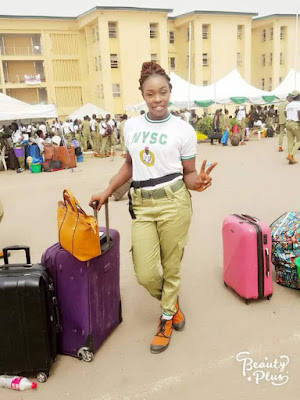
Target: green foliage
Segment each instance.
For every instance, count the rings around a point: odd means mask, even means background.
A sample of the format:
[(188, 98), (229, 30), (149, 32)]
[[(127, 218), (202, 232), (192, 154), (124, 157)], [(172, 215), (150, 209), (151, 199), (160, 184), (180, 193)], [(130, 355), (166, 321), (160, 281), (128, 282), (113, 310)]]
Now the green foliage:
[(197, 130), (198, 131), (206, 135), (213, 131), (213, 118), (208, 116), (206, 117), (204, 117), (197, 121)]

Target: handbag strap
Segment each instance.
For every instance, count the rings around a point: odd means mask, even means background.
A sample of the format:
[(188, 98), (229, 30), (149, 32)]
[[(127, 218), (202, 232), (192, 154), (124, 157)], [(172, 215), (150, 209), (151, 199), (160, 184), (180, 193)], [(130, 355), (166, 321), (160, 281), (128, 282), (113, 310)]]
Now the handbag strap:
[(68, 207), (68, 205), (70, 205), (74, 212), (83, 214), (84, 216), (88, 216), (87, 215), (80, 205), (76, 198), (75, 198), (70, 190), (66, 189), (63, 192), (63, 196), (66, 207)]

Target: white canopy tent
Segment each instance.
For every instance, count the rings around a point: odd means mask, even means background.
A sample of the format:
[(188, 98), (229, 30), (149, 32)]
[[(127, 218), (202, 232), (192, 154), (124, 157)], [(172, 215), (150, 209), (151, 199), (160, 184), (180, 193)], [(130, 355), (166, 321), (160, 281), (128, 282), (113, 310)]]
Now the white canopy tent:
[(78, 109), (68, 116), (68, 118), (73, 120), (78, 119), (83, 120), (84, 116), (85, 116), (87, 115), (91, 117), (94, 113), (98, 117), (100, 114), (104, 119), (107, 114), (111, 114), (110, 112), (106, 111), (99, 107), (93, 104), (89, 103), (87, 103)]
[(188, 99), (190, 99), (190, 104), (194, 104), (202, 106), (209, 106), (214, 103), (221, 104), (263, 103), (268, 102), (271, 93), (257, 88), (248, 83), (235, 68), (234, 70), (213, 84), (206, 86), (199, 86), (192, 84), (190, 86), (190, 95), (188, 92), (189, 83), (178, 76), (174, 73), (170, 73), (171, 82), (173, 87), (171, 97), (172, 104), (186, 107), (188, 103)]
[(293, 91), (293, 90), (297, 90), (300, 91), (300, 72), (298, 72), (294, 69), (291, 69), (288, 73), (285, 78), (271, 93), (277, 97), (278, 98), (282, 100), (286, 99), (287, 95)]
[[(206, 86), (200, 86), (193, 84), (191, 84), (171, 71), (170, 76), (172, 87), (172, 91), (170, 100), (171, 104), (180, 108), (195, 107), (193, 106), (208, 107), (214, 103), (221, 104), (269, 103), (275, 100), (273, 95), (269, 92), (257, 88), (248, 83), (235, 68), (234, 70), (213, 84)], [(131, 111), (138, 111), (142, 109), (146, 109), (146, 104), (143, 102), (136, 105), (128, 106), (124, 109)]]
[(4, 121), (21, 120), (23, 121), (36, 119), (55, 118), (57, 117), (57, 112), (54, 104), (46, 105), (41, 105), (39, 104), (35, 105), (31, 105), (1, 93), (0, 94), (0, 121)]

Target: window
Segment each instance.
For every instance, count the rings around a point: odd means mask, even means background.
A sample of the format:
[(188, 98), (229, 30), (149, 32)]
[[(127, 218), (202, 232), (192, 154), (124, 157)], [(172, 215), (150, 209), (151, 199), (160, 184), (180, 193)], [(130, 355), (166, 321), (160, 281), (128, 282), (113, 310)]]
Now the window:
[(268, 90), (271, 91), (272, 89), (272, 78), (269, 78), (269, 85)]
[(110, 60), (111, 68), (118, 68), (118, 58), (117, 54), (110, 54)]
[(120, 97), (121, 93), (120, 95), (120, 84), (112, 84), (112, 87), (113, 97)]
[(158, 55), (156, 54), (151, 54), (151, 61), (153, 61), (157, 63), (158, 63)]
[(240, 41), (243, 37), (243, 25), (238, 25), (237, 28), (237, 39), (240, 39)]
[(283, 81), (283, 77), (279, 77), (279, 84)]
[(170, 57), (169, 62), (170, 60), (170, 68), (173, 69), (175, 68), (175, 57)]
[(158, 36), (158, 24), (156, 23), (150, 23), (150, 38), (157, 38)]
[(283, 65), (284, 63), (283, 53), (281, 51), (280, 56), (280, 65)]
[(97, 85), (96, 93), (98, 98), (100, 99), (100, 85)]
[(270, 28), (270, 39), (272, 42), (273, 38), (273, 28)]
[(282, 26), (280, 28), (280, 40), (285, 40), (286, 36), (286, 27)]
[(103, 99), (104, 99), (104, 91), (103, 84), (101, 84), (100, 87), (100, 98)]
[(266, 41), (266, 31), (265, 28), (262, 32), (262, 41)]
[(92, 39), (93, 43), (96, 41), (95, 36), (95, 28), (92, 28)]
[(237, 53), (237, 66), (242, 66), (242, 57), (241, 53)]
[(207, 86), (208, 85), (208, 81), (207, 80), (203, 80), (203, 86)]
[(269, 55), (269, 65), (272, 66), (273, 62), (273, 55), (271, 52)]
[(202, 39), (208, 39), (209, 35), (209, 25), (202, 25)]
[(171, 31), (169, 33), (169, 42), (170, 44), (174, 44), (175, 42), (175, 38), (174, 33), (175, 32)]
[(98, 56), (98, 70), (101, 71), (102, 71), (102, 65), (101, 56)]
[(265, 66), (265, 54), (262, 54), (262, 59), (261, 57), (262, 62), (262, 66)]
[(265, 88), (265, 80), (263, 77), (261, 80), (261, 89), (264, 90)]
[(109, 34), (109, 38), (117, 38), (117, 22), (108, 22), (108, 28)]
[(96, 25), (95, 30), (95, 41), (99, 41), (99, 29), (98, 25)]
[(96, 56), (95, 59), (95, 70), (98, 71), (98, 60)]
[(208, 53), (203, 53), (202, 56), (202, 65), (204, 66), (208, 66)]

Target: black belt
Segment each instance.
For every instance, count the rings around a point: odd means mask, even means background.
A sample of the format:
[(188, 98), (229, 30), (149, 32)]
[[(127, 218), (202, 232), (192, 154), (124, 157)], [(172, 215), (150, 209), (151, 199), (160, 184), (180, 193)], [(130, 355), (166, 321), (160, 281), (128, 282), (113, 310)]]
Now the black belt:
[[(132, 187), (135, 188), (152, 187), (162, 183), (168, 182), (179, 176), (183, 176), (182, 175), (181, 173), (172, 173), (174, 174), (169, 174), (162, 177), (156, 178), (152, 178), (147, 180), (139, 181), (132, 181), (130, 188)], [(128, 193), (129, 205), (129, 211), (132, 218), (132, 219), (136, 219), (136, 217), (134, 213), (131, 194), (129, 189)]]

